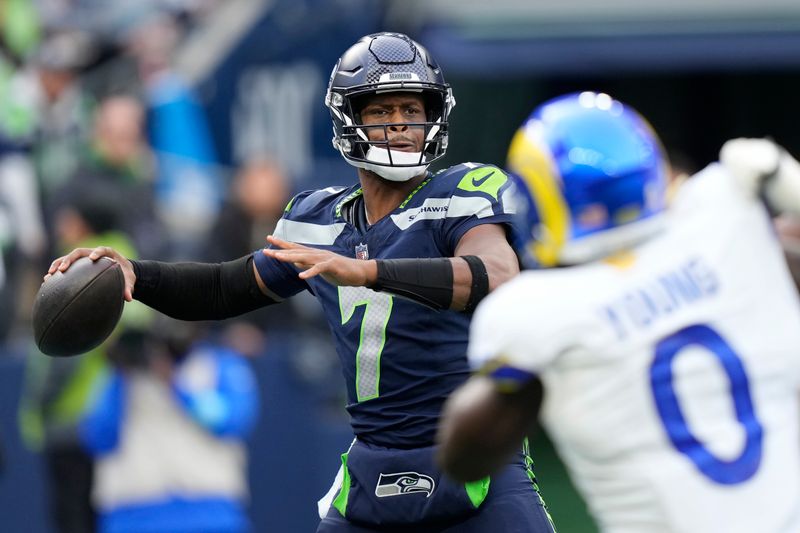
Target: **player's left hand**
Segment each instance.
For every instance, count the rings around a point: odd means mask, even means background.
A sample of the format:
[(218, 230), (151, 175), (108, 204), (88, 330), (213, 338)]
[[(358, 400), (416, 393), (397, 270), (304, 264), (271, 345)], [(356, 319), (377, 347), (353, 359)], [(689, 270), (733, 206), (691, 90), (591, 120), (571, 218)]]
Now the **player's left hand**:
[(374, 283), (377, 278), (377, 266), (374, 260), (360, 260), (343, 256), (326, 250), (318, 249), (286, 241), (271, 235), (266, 240), (275, 248), (266, 248), (262, 250), (263, 254), (278, 260), (289, 263), (302, 270), (298, 276), (302, 279), (308, 279), (314, 276), (320, 275), (327, 281), (338, 286), (368, 286)]

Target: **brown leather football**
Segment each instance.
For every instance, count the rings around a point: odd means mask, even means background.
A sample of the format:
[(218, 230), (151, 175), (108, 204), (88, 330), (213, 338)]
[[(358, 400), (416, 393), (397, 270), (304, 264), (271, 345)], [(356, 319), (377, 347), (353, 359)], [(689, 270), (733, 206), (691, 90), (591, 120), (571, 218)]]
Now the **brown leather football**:
[(124, 302), (124, 278), (119, 264), (105, 256), (93, 262), (86, 256), (74, 262), (65, 272), (57, 272), (41, 285), (33, 304), (32, 317), (35, 341), (41, 352), (53, 356), (71, 356), (84, 353), (98, 346), (110, 335), (120, 318)]

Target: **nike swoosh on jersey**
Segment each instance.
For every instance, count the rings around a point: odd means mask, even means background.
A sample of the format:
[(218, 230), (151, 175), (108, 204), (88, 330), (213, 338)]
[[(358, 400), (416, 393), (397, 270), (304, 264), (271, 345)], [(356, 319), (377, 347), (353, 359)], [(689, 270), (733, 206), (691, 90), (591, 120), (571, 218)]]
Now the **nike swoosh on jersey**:
[(492, 170), (491, 172), (477, 179), (473, 176), (472, 181), (473, 186), (478, 187), (479, 187), (489, 179), (489, 178), (495, 174), (495, 170)]

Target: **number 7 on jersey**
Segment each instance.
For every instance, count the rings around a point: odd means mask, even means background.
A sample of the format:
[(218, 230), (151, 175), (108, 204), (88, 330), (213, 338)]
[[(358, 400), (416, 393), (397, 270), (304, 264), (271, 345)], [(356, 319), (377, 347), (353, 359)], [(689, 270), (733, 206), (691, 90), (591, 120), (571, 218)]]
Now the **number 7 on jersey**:
[(339, 303), (343, 325), (350, 321), (358, 307), (365, 306), (361, 323), (359, 342), (356, 358), (356, 387), (357, 401), (362, 402), (379, 396), (380, 360), (385, 343), (386, 335), (386, 328), (393, 306), (393, 297), (387, 293), (379, 292), (363, 287), (339, 286)]

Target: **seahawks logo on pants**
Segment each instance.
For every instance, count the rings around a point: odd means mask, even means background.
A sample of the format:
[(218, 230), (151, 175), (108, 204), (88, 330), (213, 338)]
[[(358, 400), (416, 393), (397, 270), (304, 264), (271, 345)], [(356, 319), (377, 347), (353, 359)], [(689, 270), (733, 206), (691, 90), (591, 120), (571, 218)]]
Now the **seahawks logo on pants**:
[(398, 473), (385, 474), (381, 473), (375, 491), (376, 497), (385, 497), (416, 493), (425, 493), (428, 498), (433, 492), (435, 487), (435, 483), (433, 479), (426, 475), (413, 472), (402, 472)]

